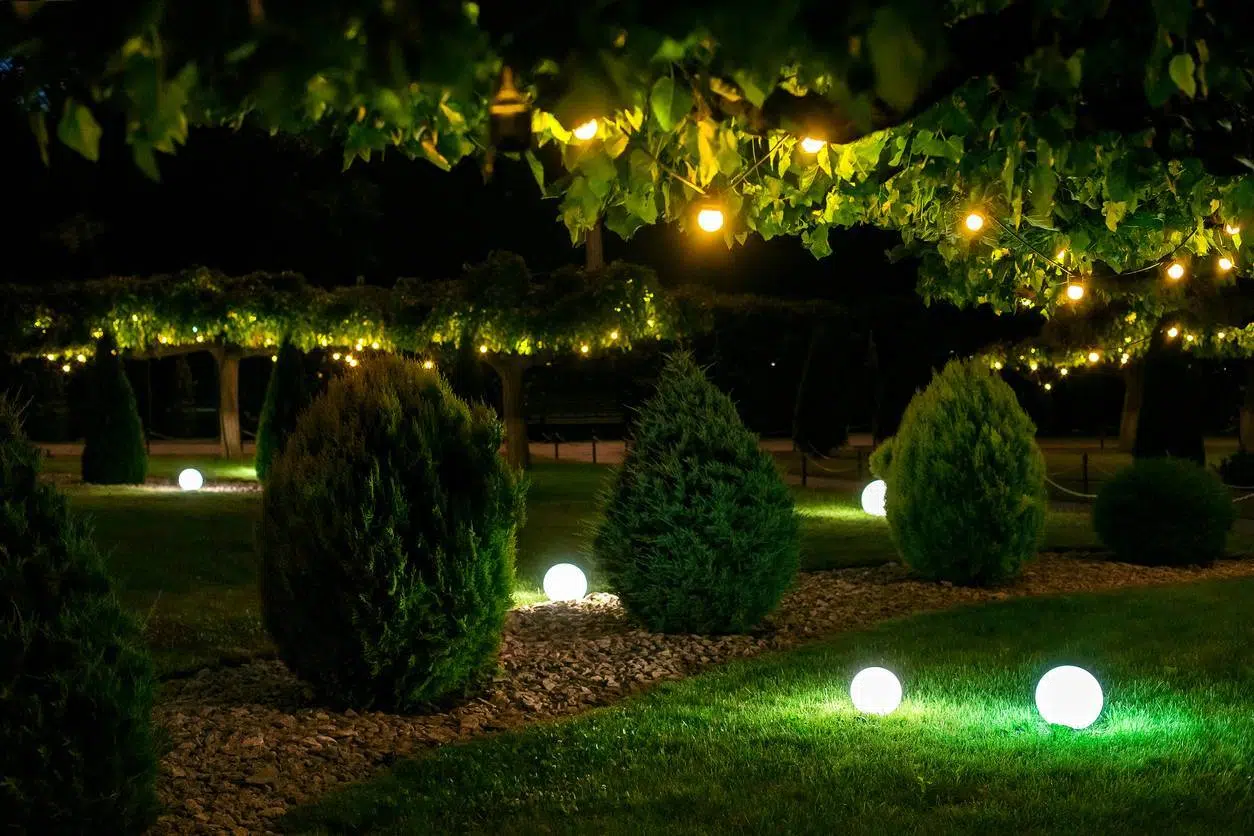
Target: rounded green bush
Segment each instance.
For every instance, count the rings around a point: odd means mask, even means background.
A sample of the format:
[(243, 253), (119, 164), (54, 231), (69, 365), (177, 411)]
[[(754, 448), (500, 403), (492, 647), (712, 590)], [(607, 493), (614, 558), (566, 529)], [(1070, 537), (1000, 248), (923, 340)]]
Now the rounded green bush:
[(87, 527), (69, 512), (64, 497), (51, 485), (38, 481), (40, 454), (20, 433), (18, 416), (10, 401), (0, 398), (0, 601), (0, 746), (0, 827), (14, 833), (141, 833), (154, 820), (156, 763), (151, 724), (153, 670), (135, 622), (118, 605)]
[(98, 340), (93, 361), (88, 371), (87, 384), (88, 407), (85, 411), (85, 442), (81, 463), (83, 482), (95, 484), (143, 484), (147, 471), (147, 449), (143, 426), (138, 411), (137, 403), (112, 336), (106, 333)]
[(652, 630), (667, 632), (722, 633), (747, 631), (772, 611), (795, 576), (798, 565), (798, 527), (791, 493), (783, 483), (771, 456), (759, 449), (757, 437), (744, 427), (731, 400), (711, 384), (689, 355), (679, 353), (667, 361), (654, 396), (642, 408), (630, 448), (604, 500), (605, 514), (595, 534), (594, 549), (598, 563), (629, 613)]
[(1017, 401), (1010, 387), (977, 361), (951, 361), (908, 406), (897, 434), (871, 466), (887, 469), (886, 509), (893, 539), (905, 563), (921, 576), (966, 585), (998, 583), (1016, 575), (1022, 563), (1034, 554), (1043, 528), (1047, 501), (1043, 458), (1035, 441), (1035, 427)]
[(298, 416), (309, 405), (314, 393), (304, 366), (303, 353), (286, 338), (279, 350), (267, 387), (259, 420), (256, 440), (255, 469), (258, 480), (263, 482), (267, 479), (272, 461), (283, 448), (296, 423)]
[(1099, 492), (1093, 508), (1094, 526), (1101, 540), (1120, 561), (1146, 565), (1175, 565), (1208, 564), (1223, 556), (1227, 536), (1237, 517), (1229, 493), (1215, 474), (1186, 459), (1152, 458), (1138, 460), (1117, 473)]
[(512, 592), (515, 532), (521, 519), (524, 490), (499, 455), (502, 431), (494, 415), (482, 407), (473, 409), (454, 396), (441, 377), (401, 358), (378, 358), (339, 378), (302, 413), (282, 452), (273, 461), (263, 497), (259, 542), (262, 561), (261, 592), (265, 624), (286, 664), (332, 704), (405, 711), (468, 692), (493, 671)]

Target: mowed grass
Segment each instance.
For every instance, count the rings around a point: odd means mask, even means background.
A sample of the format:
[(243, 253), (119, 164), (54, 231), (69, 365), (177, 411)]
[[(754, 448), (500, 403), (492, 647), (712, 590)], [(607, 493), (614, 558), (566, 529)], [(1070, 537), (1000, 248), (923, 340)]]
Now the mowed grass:
[[(241, 491), (182, 493), (173, 489), (92, 487), (68, 485), (72, 507), (92, 517), (98, 540), (124, 602), (141, 617), (159, 669), (165, 674), (271, 649), (261, 625), (254, 540), (261, 494)], [(605, 591), (605, 582), (588, 553), (591, 529), (597, 517), (597, 496), (610, 472), (606, 466), (572, 463), (538, 463), (531, 472), (526, 522), (518, 536), (516, 602), (523, 604), (541, 601), (543, 573), (556, 562), (573, 562), (588, 571), (591, 591)], [(863, 514), (856, 496), (843, 492), (795, 488), (801, 524), (803, 570), (875, 565), (898, 559), (885, 520)], [(1086, 511), (1051, 511), (1042, 548), (1092, 548), (1098, 546)], [(154, 457), (151, 470), (174, 477), (182, 467), (197, 466), (211, 483), (248, 481), (251, 466), (173, 457)], [(1230, 546), (1233, 551), (1254, 551), (1254, 534), (1234, 533)], [(54, 472), (76, 472), (77, 460), (55, 459)]]
[[(1021, 600), (906, 619), (790, 652), (729, 665), (685, 681), (664, 685), (616, 707), (467, 744), (447, 746), (400, 764), (377, 780), (354, 786), (294, 812), (282, 823), (292, 832), (617, 834), (794, 833), (1254, 833), (1254, 623), (1248, 616), (1254, 581), (1240, 580), (1101, 595)], [(1035, 714), (1034, 684), (1048, 668), (1075, 663), (1095, 672), (1106, 692), (1106, 709), (1086, 732), (1048, 726)], [(886, 719), (858, 715), (850, 704), (846, 686), (856, 671), (873, 663), (893, 668), (904, 682), (905, 702)]]

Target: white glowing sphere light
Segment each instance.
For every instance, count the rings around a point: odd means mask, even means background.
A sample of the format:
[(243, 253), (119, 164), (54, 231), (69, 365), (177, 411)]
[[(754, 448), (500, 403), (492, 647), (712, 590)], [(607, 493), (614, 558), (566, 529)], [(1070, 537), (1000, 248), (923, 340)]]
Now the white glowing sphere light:
[(543, 582), (543, 587), (546, 595), (552, 601), (569, 601), (582, 599), (587, 594), (587, 580), (583, 571), (577, 566), (567, 563), (561, 563), (553, 566), (546, 572)]
[(863, 490), (860, 498), (863, 511), (870, 515), (880, 517), (886, 516), (886, 483), (882, 480), (873, 480)]
[(1036, 706), (1043, 719), (1050, 724), (1067, 726), (1074, 729), (1085, 729), (1094, 723), (1102, 711), (1104, 700), (1102, 689), (1096, 678), (1084, 669), (1069, 665), (1054, 668), (1047, 672), (1038, 683), (1035, 694)]
[(178, 483), (181, 490), (186, 491), (198, 491), (203, 487), (204, 481), (202, 474), (197, 470), (193, 468), (188, 468), (181, 471), (178, 476)]
[(897, 677), (890, 671), (881, 667), (871, 667), (862, 670), (853, 679), (850, 686), (850, 697), (855, 708), (862, 713), (884, 716), (893, 712), (902, 702), (902, 687)]

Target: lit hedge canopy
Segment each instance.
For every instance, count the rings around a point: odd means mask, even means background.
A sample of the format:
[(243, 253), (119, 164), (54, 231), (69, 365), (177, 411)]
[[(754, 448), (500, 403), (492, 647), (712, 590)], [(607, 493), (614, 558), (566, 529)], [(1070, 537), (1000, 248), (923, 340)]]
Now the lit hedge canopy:
[(588, 353), (606, 348), (629, 348), (634, 341), (663, 339), (673, 333), (674, 316), (658, 295), (655, 275), (646, 268), (617, 262), (595, 272), (569, 268), (533, 275), (517, 255), (497, 253), (481, 264), (469, 267), (464, 279), (429, 282), (399, 279), (393, 287), (355, 286), (322, 290), (295, 273), (256, 273), (235, 277), (202, 268), (148, 278), (114, 278), (62, 284), (0, 288), (8, 352), (20, 356), (46, 356), (50, 361), (87, 352), (95, 336), (107, 330), (116, 336), (119, 346), (138, 355), (158, 355), (231, 344), (253, 353), (275, 352), (286, 334), (302, 349), (333, 348), (417, 353), (469, 339), (493, 353), (528, 355), (543, 351)]

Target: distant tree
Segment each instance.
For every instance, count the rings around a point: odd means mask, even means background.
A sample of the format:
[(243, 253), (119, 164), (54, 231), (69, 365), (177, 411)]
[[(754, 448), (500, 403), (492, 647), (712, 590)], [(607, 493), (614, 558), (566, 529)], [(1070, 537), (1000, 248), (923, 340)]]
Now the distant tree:
[(267, 388), (258, 425), (255, 464), (258, 479), (264, 482), (268, 476), (273, 458), (284, 449), (288, 437), (295, 427), (298, 416), (310, 403), (315, 393), (304, 365), (304, 355), (289, 339), (285, 339), (279, 351)]
[(143, 484), (147, 470), (147, 454), (143, 427), (132, 388), (127, 377), (113, 337), (107, 333), (98, 339), (94, 361), (89, 371), (87, 410), (85, 416), (85, 445), (82, 457), (82, 477), (85, 482), (97, 484)]

